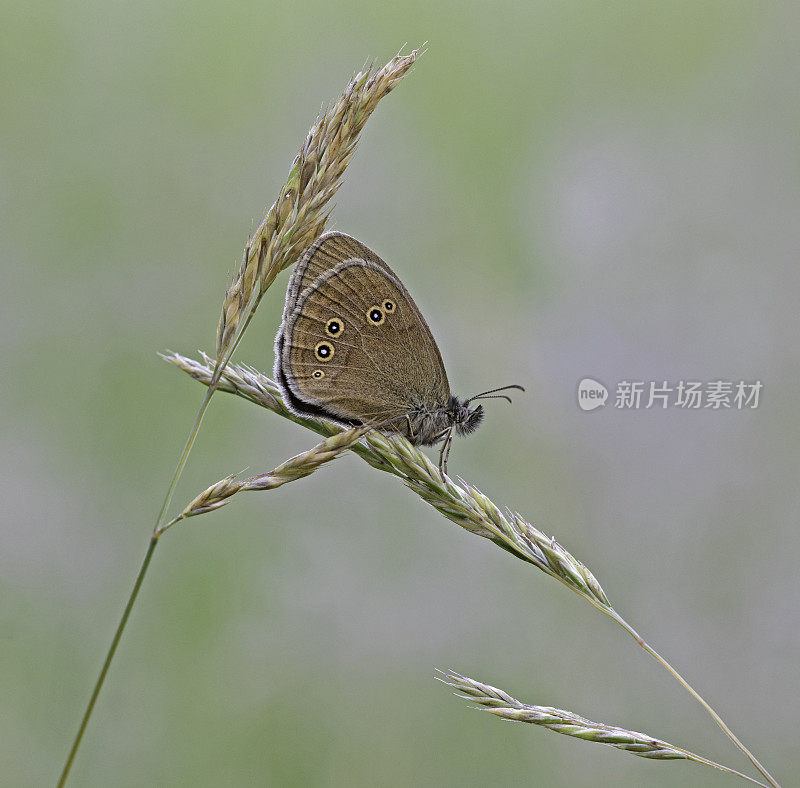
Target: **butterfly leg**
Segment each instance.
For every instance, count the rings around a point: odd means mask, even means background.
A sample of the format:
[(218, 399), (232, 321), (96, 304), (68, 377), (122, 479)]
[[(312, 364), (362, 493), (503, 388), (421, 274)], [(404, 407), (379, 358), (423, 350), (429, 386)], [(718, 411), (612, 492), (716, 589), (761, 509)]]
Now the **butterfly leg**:
[(444, 476), (447, 475), (447, 463), (449, 458), (450, 448), (452, 441), (452, 428), (448, 430), (440, 451), (439, 462), (439, 469), (440, 475)]
[(453, 442), (452, 433), (452, 427), (448, 434), (448, 439), (447, 448), (444, 459), (444, 468), (445, 476), (447, 473), (447, 465), (449, 457)]
[(408, 426), (409, 438), (413, 438), (415, 435), (412, 424), (409, 413), (408, 415), (407, 413), (405, 417), (406, 418)]

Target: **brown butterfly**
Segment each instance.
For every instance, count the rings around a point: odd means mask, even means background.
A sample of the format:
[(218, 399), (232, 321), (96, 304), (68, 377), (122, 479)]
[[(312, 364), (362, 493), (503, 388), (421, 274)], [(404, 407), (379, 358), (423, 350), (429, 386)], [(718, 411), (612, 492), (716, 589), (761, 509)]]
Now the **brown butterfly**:
[(451, 393), (440, 352), (427, 324), (405, 287), (388, 265), (362, 243), (343, 233), (332, 231), (322, 235), (302, 253), (289, 282), (282, 322), (275, 341), (276, 359), (274, 373), (287, 407), (297, 415), (323, 418), (348, 427), (374, 423), (379, 428), (400, 433), (414, 445), (433, 445), (443, 440), (439, 461), (439, 470), (445, 474), (453, 432), (463, 437), (477, 429), (484, 415), (482, 405), (470, 408), (470, 403), (481, 398), (511, 398), (498, 392), (512, 388), (525, 390), (517, 385), (493, 389), (461, 401)]

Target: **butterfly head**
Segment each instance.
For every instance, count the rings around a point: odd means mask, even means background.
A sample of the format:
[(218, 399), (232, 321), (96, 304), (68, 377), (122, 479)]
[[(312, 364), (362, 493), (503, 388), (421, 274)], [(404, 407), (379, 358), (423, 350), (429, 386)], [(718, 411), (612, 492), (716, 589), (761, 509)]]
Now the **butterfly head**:
[(456, 397), (451, 395), (445, 409), (447, 415), (448, 421), (452, 426), (457, 434), (462, 437), (470, 434), (476, 430), (484, 417), (484, 413), (482, 405), (471, 408), (469, 406), (469, 399), (462, 402)]

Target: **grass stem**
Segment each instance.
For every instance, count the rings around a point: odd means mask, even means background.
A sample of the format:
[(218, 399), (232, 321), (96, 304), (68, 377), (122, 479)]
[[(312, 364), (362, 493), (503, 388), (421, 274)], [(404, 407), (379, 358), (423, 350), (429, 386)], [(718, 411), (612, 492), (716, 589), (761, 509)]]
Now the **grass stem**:
[(58, 782), (58, 788), (63, 788), (67, 780), (95, 705), (133, 607), (145, 576), (158, 541), (158, 537), (154, 535), (151, 539), (123, 613), (118, 625), (92, 693)]

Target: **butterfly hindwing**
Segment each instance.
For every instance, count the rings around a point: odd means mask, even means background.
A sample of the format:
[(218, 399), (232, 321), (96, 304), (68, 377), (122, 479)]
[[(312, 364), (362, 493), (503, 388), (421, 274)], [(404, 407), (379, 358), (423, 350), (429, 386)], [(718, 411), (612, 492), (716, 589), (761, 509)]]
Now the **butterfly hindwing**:
[(396, 420), (416, 407), (442, 408), (449, 398), (449, 386), (439, 351), (428, 327), (410, 295), (391, 269), (364, 245), (338, 232), (323, 235), (303, 256), (290, 281), (283, 324), (276, 340), (276, 375), (295, 410), (305, 415), (323, 416), (347, 424)]

